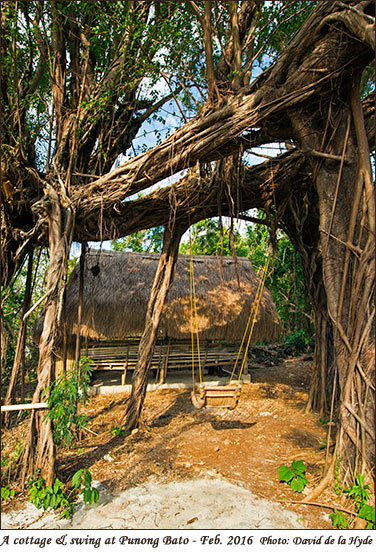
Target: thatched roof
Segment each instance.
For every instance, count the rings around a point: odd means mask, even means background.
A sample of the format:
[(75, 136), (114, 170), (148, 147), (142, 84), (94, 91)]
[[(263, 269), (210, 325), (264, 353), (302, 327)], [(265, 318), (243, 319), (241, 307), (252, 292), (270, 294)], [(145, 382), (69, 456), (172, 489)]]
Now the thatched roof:
[[(92, 250), (86, 255), (84, 298), (83, 304), (81, 334), (94, 339), (123, 339), (127, 337), (141, 335), (143, 331), (147, 305), (160, 254), (114, 252), (104, 251), (100, 253)], [(237, 263), (231, 258), (223, 258), (204, 256), (194, 256), (194, 271), (196, 284), (197, 306), (199, 334), (202, 339), (237, 341), (242, 338), (259, 280), (249, 260), (245, 258), (238, 258)], [(178, 339), (186, 339), (190, 337), (190, 299), (189, 256), (179, 255), (174, 281), (168, 295), (159, 326), (158, 337)], [(265, 289), (253, 335), (253, 342), (261, 340), (275, 340), (280, 331), (280, 323), (276, 308), (269, 292)], [(77, 312), (79, 289), (79, 265), (73, 271), (67, 286), (64, 312), (68, 334), (75, 334), (77, 329)], [(240, 279), (240, 289), (238, 285), (237, 271)]]

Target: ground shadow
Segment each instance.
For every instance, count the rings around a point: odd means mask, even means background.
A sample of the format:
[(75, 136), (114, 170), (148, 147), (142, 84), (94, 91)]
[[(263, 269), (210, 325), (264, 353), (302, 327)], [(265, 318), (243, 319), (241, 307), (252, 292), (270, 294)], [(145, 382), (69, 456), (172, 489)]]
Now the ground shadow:
[(319, 435), (297, 428), (292, 432), (285, 435), (285, 438), (291, 442), (296, 446), (302, 448), (311, 448), (316, 450), (321, 448), (323, 444), (322, 439)]
[(199, 410), (192, 405), (189, 393), (183, 393), (178, 396), (167, 408), (163, 413), (151, 421), (150, 425), (157, 428), (160, 428), (168, 425), (171, 419), (178, 414), (194, 414), (196, 420), (186, 427), (198, 425), (204, 422), (209, 422), (214, 430), (239, 429), (244, 429), (251, 428), (256, 423), (246, 423), (239, 420), (223, 420), (222, 417), (230, 411), (226, 408), (222, 409), (217, 407), (213, 408), (203, 408)]

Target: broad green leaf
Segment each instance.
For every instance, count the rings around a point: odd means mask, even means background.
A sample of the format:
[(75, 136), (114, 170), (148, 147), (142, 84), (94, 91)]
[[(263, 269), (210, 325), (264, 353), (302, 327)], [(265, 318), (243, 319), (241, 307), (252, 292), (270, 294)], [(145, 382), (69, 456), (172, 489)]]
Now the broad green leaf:
[(81, 478), (83, 470), (84, 469), (81, 469), (74, 474), (72, 478), (72, 483), (75, 488), (78, 489), (81, 485), (82, 478)]
[(60, 490), (62, 489), (62, 484), (60, 480), (56, 478), (54, 484), (53, 491), (55, 494)]
[(359, 517), (371, 522), (375, 523), (375, 510), (372, 506), (368, 504), (364, 504), (359, 511), (358, 515)]
[(87, 503), (90, 501), (91, 495), (91, 490), (89, 489), (85, 489), (83, 496), (84, 502)]
[(302, 479), (299, 477), (297, 477), (290, 482), (291, 487), (294, 492), (302, 492), (304, 489), (306, 485), (306, 482)]
[(90, 472), (87, 470), (86, 469), (84, 479), (84, 483), (85, 487), (90, 487), (92, 481), (92, 477)]
[(284, 465), (279, 468), (278, 473), (279, 481), (291, 482), (289, 481), (295, 476), (294, 473), (288, 466)]
[(339, 529), (345, 529), (349, 528), (348, 522), (346, 517), (344, 516), (342, 512), (338, 512), (336, 509), (333, 513), (328, 516), (331, 518), (333, 526)]
[(292, 469), (297, 471), (303, 473), (306, 471), (306, 467), (303, 461), (299, 460), (301, 461), (293, 461), (292, 464)]

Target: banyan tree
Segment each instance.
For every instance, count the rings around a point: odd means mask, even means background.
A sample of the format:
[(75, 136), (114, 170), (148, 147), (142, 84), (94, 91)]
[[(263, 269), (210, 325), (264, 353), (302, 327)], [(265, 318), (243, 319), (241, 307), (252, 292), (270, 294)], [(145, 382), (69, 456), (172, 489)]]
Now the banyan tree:
[[(160, 225), (165, 227), (162, 252), (152, 286), (127, 415), (128, 429), (138, 425), (160, 317), (174, 274), (180, 239), (191, 223), (220, 214), (239, 218), (251, 208), (264, 208), (272, 229), (283, 228), (301, 256), (307, 293), (315, 314), (315, 362), (308, 407), (335, 417), (335, 447), (331, 469), (339, 457), (345, 481), (358, 471), (371, 471), (374, 463), (374, 191), (371, 162), (375, 135), (374, 94), (370, 79), (374, 54), (375, 6), (372, 0), (264, 2), (260, 0), (159, 2), (150, 0), (120, 2), (6, 1), (2, 5), (2, 101), (3, 105), (2, 166), (2, 280), (7, 286), (28, 252), (38, 245), (48, 244), (50, 260), (44, 311), (44, 323), (39, 346), (38, 382), (33, 398), (36, 402), (51, 381), (55, 345), (58, 335), (71, 241), (118, 239), (135, 231)], [(183, 118), (182, 126), (154, 147), (127, 160), (118, 156), (128, 152), (144, 121), (173, 99)], [(49, 481), (54, 475), (54, 448), (50, 424), (36, 411), (31, 418), (29, 441), (24, 454), (24, 475), (38, 467)], [(258, 146), (277, 142), (288, 145), (287, 151), (259, 165), (248, 166), (245, 154)], [(138, 193), (182, 170), (187, 170), (179, 181), (137, 197)], [(154, 84), (165, 81), (167, 93), (158, 97)]]

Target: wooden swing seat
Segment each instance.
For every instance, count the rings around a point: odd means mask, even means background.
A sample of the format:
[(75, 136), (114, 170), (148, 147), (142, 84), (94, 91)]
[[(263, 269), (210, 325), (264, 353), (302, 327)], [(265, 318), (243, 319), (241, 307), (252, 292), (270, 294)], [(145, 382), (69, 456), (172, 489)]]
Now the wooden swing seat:
[(196, 408), (200, 409), (204, 407), (219, 407), (231, 410), (235, 409), (239, 401), (242, 384), (241, 382), (236, 382), (238, 383), (225, 385), (205, 384), (201, 383), (199, 384), (198, 393), (192, 391), (191, 395), (192, 403)]

